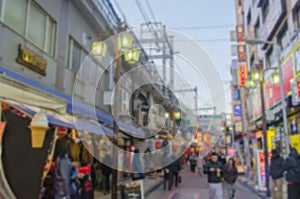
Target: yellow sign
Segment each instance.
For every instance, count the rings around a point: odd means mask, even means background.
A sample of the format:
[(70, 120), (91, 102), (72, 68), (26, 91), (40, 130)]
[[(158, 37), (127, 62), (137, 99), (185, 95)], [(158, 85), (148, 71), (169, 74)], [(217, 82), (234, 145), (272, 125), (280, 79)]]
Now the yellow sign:
[(290, 141), (291, 147), (296, 149), (298, 152), (299, 154), (300, 152), (300, 135), (291, 135), (290, 137)]
[(267, 131), (267, 142), (268, 150), (270, 150), (271, 151), (273, 147), (272, 145), (274, 145), (272, 143), (274, 135), (275, 137), (275, 133), (276, 133), (274, 129), (270, 129), (268, 130)]
[(23, 46), (22, 44), (19, 44), (19, 53), (17, 58), (16, 61), (21, 64), (38, 73), (44, 76), (46, 76), (46, 74), (47, 60), (37, 55)]

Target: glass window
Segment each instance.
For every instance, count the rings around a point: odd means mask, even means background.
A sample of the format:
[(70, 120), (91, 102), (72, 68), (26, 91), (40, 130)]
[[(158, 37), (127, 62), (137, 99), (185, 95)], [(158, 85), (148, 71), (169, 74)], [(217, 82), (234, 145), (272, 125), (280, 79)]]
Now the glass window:
[(80, 66), (81, 60), (81, 50), (79, 45), (74, 41), (73, 42), (72, 49), (72, 53), (71, 58), (72, 56), (71, 70), (75, 73), (77, 72)]
[[(55, 34), (56, 24), (54, 20), (33, 1), (21, 0), (6, 0), (5, 2), (3, 22), (7, 25), (26, 38), (41, 49), (47, 53), (52, 56), (54, 55), (55, 43)], [(27, 16), (27, 7), (29, 6), (28, 12)]]
[(289, 38), (287, 25), (286, 23), (282, 30), (279, 34), (278, 37), (278, 41), (282, 49), (286, 47), (289, 41)]
[(294, 27), (296, 30), (300, 28), (300, 6), (296, 7), (293, 11), (293, 19)]
[(26, 18), (27, 2), (28, 1), (22, 0), (7, 0), (5, 1), (4, 16), (4, 23), (11, 27), (12, 28), (18, 33), (23, 35), (25, 31)]
[(47, 25), (48, 23), (47, 27), (46, 40), (46, 44), (45, 49), (47, 53), (53, 56), (54, 54), (55, 39), (56, 25), (55, 21), (49, 17), (47, 17)]
[(35, 44), (41, 48), (44, 49), (45, 38), (46, 30), (46, 16), (35, 4), (31, 4), (29, 14), (28, 34), (27, 36), (29, 40), (30, 40)]

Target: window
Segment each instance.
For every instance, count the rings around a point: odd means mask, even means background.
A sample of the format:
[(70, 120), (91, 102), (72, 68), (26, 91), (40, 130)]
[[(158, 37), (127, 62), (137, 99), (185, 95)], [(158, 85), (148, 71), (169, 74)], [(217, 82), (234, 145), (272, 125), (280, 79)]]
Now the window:
[(286, 23), (278, 35), (278, 42), (280, 45), (282, 49), (286, 47), (289, 41), (289, 37), (287, 25)]
[(259, 38), (260, 24), (260, 23), (259, 19), (258, 19), (255, 25), (254, 32), (255, 36), (254, 34), (255, 38)]
[(54, 20), (44, 11), (35, 3), (33, 1), (19, 0), (5, 0), (4, 6), (4, 13), (3, 22), (8, 26), (18, 33), (23, 36), (41, 49), (45, 52), (52, 56), (54, 55), (55, 43), (55, 38), (56, 24)]
[(69, 47), (69, 53), (68, 66), (74, 73), (78, 73), (77, 72), (81, 64), (84, 60), (84, 58), (86, 57), (82, 56), (87, 54), (84, 50), (74, 39), (70, 38)]
[(270, 5), (269, 4), (269, 0), (265, 0), (263, 5), (262, 6), (262, 19), (264, 23), (269, 13)]
[(249, 9), (247, 17), (247, 24), (248, 26), (251, 22), (251, 10)]
[(293, 11), (293, 19), (294, 29), (296, 30), (300, 28), (300, 5), (296, 7)]
[(25, 31), (26, 18), (27, 2), (24, 0), (6, 0), (4, 6), (5, 4), (4, 12), (4, 16), (3, 20), (5, 24), (6, 24), (12, 28), (17, 32), (22, 35), (24, 35)]
[(270, 67), (273, 63), (275, 63), (276, 60), (275, 55), (273, 48), (272, 48), (267, 52), (266, 59), (266, 65), (267, 63), (266, 67)]

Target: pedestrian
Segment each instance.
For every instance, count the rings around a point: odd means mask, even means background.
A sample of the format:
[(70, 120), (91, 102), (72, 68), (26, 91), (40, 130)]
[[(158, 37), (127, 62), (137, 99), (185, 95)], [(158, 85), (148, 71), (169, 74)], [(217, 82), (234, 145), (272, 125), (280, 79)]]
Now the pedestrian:
[(102, 181), (102, 186), (104, 189), (103, 191), (104, 195), (110, 193), (110, 178), (112, 171), (111, 164), (112, 166), (112, 159), (111, 157), (107, 152), (104, 158), (102, 163), (101, 164), (101, 171), (103, 176)]
[(283, 159), (280, 155), (279, 151), (277, 149), (273, 149), (271, 153), (272, 153), (270, 168), (270, 176), (271, 180), (270, 183), (271, 195), (273, 199), (283, 199), (283, 195), (282, 191), (283, 185), (283, 172), (281, 172), (282, 165), (283, 163)]
[(132, 178), (133, 182), (135, 180), (140, 180), (145, 178), (145, 175), (142, 165), (139, 155), (141, 154), (139, 154), (139, 150), (140, 149), (136, 148), (135, 147), (134, 152), (132, 164), (133, 168)]
[(71, 199), (73, 195), (77, 193), (76, 186), (72, 183), (77, 176), (78, 175), (74, 172), (77, 172), (77, 170), (73, 168), (71, 161), (69, 157), (69, 148), (65, 146), (60, 148), (60, 154), (56, 162), (54, 174), (54, 187), (55, 199), (65, 199), (63, 198)]
[(235, 195), (235, 183), (238, 176), (238, 173), (237, 168), (235, 164), (234, 158), (230, 158), (228, 161), (228, 162), (224, 167), (223, 172), (224, 170), (224, 179), (227, 185), (228, 197), (229, 199), (233, 199)]
[(204, 173), (208, 175), (209, 193), (209, 198), (212, 199), (222, 199), (223, 195), (222, 184), (223, 166), (221, 162), (218, 161), (218, 156), (214, 151), (211, 155), (211, 158), (207, 163), (204, 170)]
[(288, 199), (299, 199), (300, 197), (300, 156), (295, 148), (291, 148), (291, 151), (288, 158), (285, 161), (284, 159), (282, 170), (283, 172), (286, 171), (286, 175), (285, 176), (288, 186)]
[(172, 174), (171, 179), (172, 183), (171, 181), (172, 186), (174, 183), (176, 188), (178, 185), (178, 179), (179, 173), (181, 169), (181, 165), (180, 161), (178, 157), (175, 156), (177, 155), (172, 155), (171, 157), (171, 161), (174, 161), (171, 164), (171, 174)]
[(152, 168), (151, 164), (151, 160), (152, 156), (150, 148), (147, 148), (144, 152), (145, 170), (149, 175), (150, 173)]
[(163, 183), (163, 188), (165, 191), (168, 186), (168, 190), (172, 190), (172, 167), (171, 169), (172, 165), (170, 156), (165, 156), (164, 158), (163, 156), (162, 162), (163, 170), (162, 168), (163, 172), (163, 178), (164, 176)]
[(192, 153), (189, 157), (190, 169), (192, 173), (193, 173), (197, 172), (195, 171), (197, 164), (197, 157), (195, 153), (196, 152), (192, 152)]
[(201, 177), (202, 176), (204, 175), (203, 171), (205, 166), (205, 162), (204, 158), (198, 158), (197, 167), (198, 165), (198, 173)]

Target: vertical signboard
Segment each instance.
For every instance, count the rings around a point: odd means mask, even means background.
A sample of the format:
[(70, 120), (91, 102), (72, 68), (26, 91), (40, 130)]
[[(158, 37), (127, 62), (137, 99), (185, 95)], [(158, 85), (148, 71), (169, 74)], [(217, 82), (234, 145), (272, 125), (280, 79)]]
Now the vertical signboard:
[[(257, 150), (256, 158), (257, 166), (257, 175), (259, 190), (261, 191), (265, 191), (266, 189), (266, 179), (265, 162), (264, 164), (265, 159), (263, 150)], [(270, 161), (271, 154), (269, 151), (268, 157), (268, 161)]]
[(247, 66), (245, 65), (239, 65), (238, 72), (239, 85), (242, 86), (246, 85), (245, 84), (245, 82), (248, 76)]

